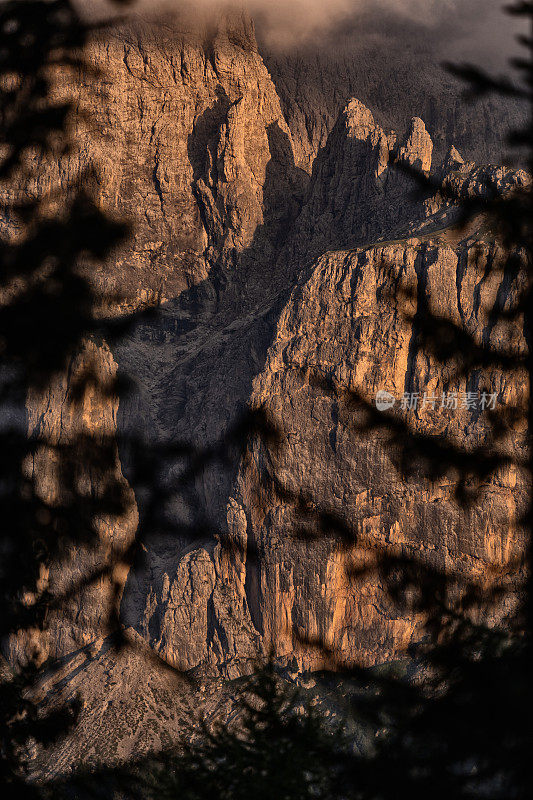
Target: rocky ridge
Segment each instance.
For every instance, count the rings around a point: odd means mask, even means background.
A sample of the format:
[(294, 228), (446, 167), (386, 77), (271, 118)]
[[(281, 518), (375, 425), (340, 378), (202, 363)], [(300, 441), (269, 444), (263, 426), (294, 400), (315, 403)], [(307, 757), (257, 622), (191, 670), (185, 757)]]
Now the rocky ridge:
[(356, 97), (370, 109), (381, 127), (403, 131), (414, 114), (423, 119), (433, 139), (436, 161), (442, 161), (452, 142), (468, 160), (475, 160), (478, 164), (503, 163), (509, 153), (505, 134), (509, 128), (519, 128), (526, 123), (525, 110), (518, 101), (490, 96), (478, 98), (474, 104), (465, 103), (461, 95), (461, 83), (443, 68), (442, 62), (477, 63), (480, 54), (467, 51), (454, 52), (454, 39), (411, 21), (380, 13), (377, 7), (366, 15), (361, 13), (353, 25), (345, 25), (323, 35), (319, 41), (303, 43), (287, 51), (280, 51), (261, 41), (260, 50), (277, 89), (295, 143), (297, 163), (309, 172), (318, 153), (324, 146), (338, 118), (339, 110), (350, 97)]
[[(303, 492), (314, 509), (326, 509), (363, 533), (367, 545), (390, 547), (404, 554), (422, 554), (427, 563), (462, 576), (482, 577), (490, 565), (502, 567), (523, 547), (519, 522), (524, 494), (519, 474), (498, 474), (485, 489), (485, 501), (466, 511), (455, 502), (453, 480), (440, 483), (423, 478), (423, 470), (409, 483), (400, 476), (392, 450), (380, 434), (354, 434), (350, 410), (310, 379), (317, 375), (333, 381), (340, 391), (356, 393), (372, 404), (377, 390), (385, 387), (399, 399), (406, 390), (438, 396), (454, 390), (459, 396), (478, 387), (490, 387), (502, 405), (523, 401), (520, 376), (478, 372), (467, 380), (456, 379), (425, 352), (416, 350), (413, 323), (419, 301), (426, 303), (439, 315), (465, 327), (478, 341), (500, 346), (509, 342), (510, 330), (491, 329), (488, 310), (505, 287), (505, 302), (512, 302), (513, 286), (504, 275), (505, 253), (483, 233), (481, 220), (462, 234), (453, 227), (455, 208), (438, 196), (400, 203), (413, 193), (411, 181), (388, 165), (396, 137), (384, 134), (366, 108), (353, 99), (343, 112), (326, 148), (327, 156), (314, 171), (307, 197), (281, 258), (297, 260), (304, 242), (299, 279), (277, 310), (274, 332), (245, 402), (268, 411), (282, 435), (283, 444), (273, 452), (255, 442), (243, 457), (227, 503), (227, 535), (240, 545), (224, 567), (219, 545), (192, 549), (172, 577), (166, 574), (158, 591), (152, 569), (143, 630), (146, 636), (154, 623), (156, 645), (171, 663), (190, 668), (203, 664), (233, 673), (239, 661), (253, 658), (259, 638), (288, 660), (296, 657), (301, 669), (319, 666), (322, 657), (299, 643), (317, 638), (334, 646), (344, 659), (370, 664), (393, 657), (414, 639), (420, 620), (395, 618), (383, 588), (371, 577), (364, 586), (352, 586), (346, 566), (363, 553), (350, 554), (326, 541), (299, 547), (289, 533), (298, 527), (292, 503), (282, 498), (268, 477), (281, 480), (293, 495)], [(233, 356), (231, 344), (216, 340), (216, 360), (211, 353), (212, 344), (195, 353), (188, 377), (202, 374), (203, 409), (180, 406), (179, 434), (205, 426), (205, 412), (213, 407)], [(407, 419), (418, 432), (443, 433), (467, 447), (483, 442), (488, 434), (482, 417), (459, 407), (453, 414), (428, 408)], [(414, 119), (398, 151), (405, 163), (431, 170), (431, 142), (422, 122)], [(460, 192), (482, 192), (486, 176), (452, 150), (440, 171), (452, 166), (445, 179)], [(205, 642), (198, 651), (198, 626), (183, 619), (189, 608), (206, 609), (201, 622)], [(504, 189), (507, 180), (522, 185), (527, 176), (494, 169), (489, 174)], [(513, 431), (506, 444), (516, 455), (523, 446), (522, 431)], [(255, 333), (242, 325), (240, 346), (256, 347)], [(483, 276), (490, 262), (495, 276), (489, 284)], [(175, 385), (180, 365), (165, 382)], [(173, 416), (165, 394), (165, 418)], [(338, 249), (341, 241), (354, 245), (349, 249)]]
[[(372, 404), (378, 388), (395, 394), (492, 389), (501, 405), (521, 399), (522, 377), (494, 371), (477, 372), (468, 386), (415, 346), (417, 303), (424, 302), (487, 344), (522, 343), (511, 331), (491, 326), (487, 310), (496, 299), (512, 303), (514, 280), (503, 272), (504, 255), (480, 218), (465, 231), (456, 230), (454, 206), (437, 193), (414, 199), (412, 180), (392, 164), (396, 158), (467, 193), (483, 192), (487, 177), (505, 189), (526, 183), (526, 175), (499, 168), (477, 168), (451, 149), (441, 165), (432, 166), (433, 143), (422, 120), (413, 117), (403, 138), (383, 129), (359, 99), (349, 100), (307, 176), (274, 86), (259, 53), (248, 21), (239, 15), (199, 33), (175, 28), (129, 28), (92, 44), (89, 54), (104, 76), (97, 85), (79, 82), (79, 107), (89, 106), (98, 139), (78, 123), (78, 157), (42, 173), (41, 188), (94, 161), (101, 175), (93, 188), (102, 206), (133, 221), (133, 238), (94, 279), (102, 291), (122, 294), (117, 313), (159, 302), (156, 318), (144, 320), (113, 350), (91, 342), (77, 360), (93, 359), (102, 375), (119, 369), (134, 381), (134, 390), (121, 398), (82, 398), (71, 397), (65, 383), (27, 401), (31, 435), (65, 437), (80, 421), (95, 430), (143, 437), (149, 445), (186, 442), (201, 451), (223, 437), (246, 408), (264, 408), (279, 429), (280, 442), (272, 449), (256, 437), (198, 471), (191, 486), (175, 494), (156, 522), (145, 517), (142, 494), (125, 451), (117, 451), (117, 471), (130, 480), (132, 504), (124, 520), (104, 521), (102, 537), (127, 542), (138, 524), (137, 535), (147, 537), (142, 558), (127, 577), (122, 604), (123, 621), (165, 661), (182, 669), (235, 678), (272, 644), (280, 660), (307, 669), (321, 666), (321, 655), (302, 643), (319, 637), (349, 662), (372, 664), (396, 657), (418, 636), (423, 621), (395, 616), (383, 587), (373, 577), (355, 586), (346, 568), (364, 558), (367, 546), (392, 548), (463, 576), (482, 578), (490, 565), (505, 571), (524, 545), (519, 523), (524, 496), (522, 475), (511, 470), (494, 476), (485, 486), (483, 499), (467, 511), (456, 504), (453, 481), (401, 477), (396, 454), (379, 431), (354, 433), (354, 416), (341, 397), (353, 391)], [(44, 654), (82, 659), (92, 634), (99, 647), (106, 632), (101, 626), (108, 590), (81, 599), (69, 622), (58, 620)], [(291, 497), (303, 491), (310, 506), (336, 515), (361, 535), (364, 546), (347, 551), (330, 537), (318, 543), (298, 543), (289, 535), (299, 524)], [(488, 435), (482, 416), (461, 408), (452, 414), (428, 407), (405, 418), (420, 432), (445, 433), (473, 447)], [(44, 457), (36, 466), (45, 493), (53, 494), (54, 466)], [(518, 453), (524, 447), (523, 431), (511, 429), (505, 446)], [(77, 664), (68, 689), (75, 692), (85, 668)], [(487, 281), (487, 264), (503, 264)], [(127, 675), (128, 661), (113, 669)], [(338, 388), (332, 394), (317, 377)]]

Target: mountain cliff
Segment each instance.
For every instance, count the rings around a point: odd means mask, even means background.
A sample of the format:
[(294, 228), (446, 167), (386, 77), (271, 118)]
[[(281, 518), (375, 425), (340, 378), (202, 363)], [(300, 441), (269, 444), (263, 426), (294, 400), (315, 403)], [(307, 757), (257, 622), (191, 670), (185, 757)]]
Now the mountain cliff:
[[(488, 179), (504, 191), (526, 184), (526, 174), (465, 161), (454, 147), (434, 163), (434, 144), (422, 119), (414, 116), (400, 136), (382, 125), (360, 100), (346, 97), (336, 123), (304, 141), (298, 116), (284, 115), (277, 89), (260, 55), (249, 19), (238, 14), (222, 17), (207, 30), (190, 30), (177, 23), (133, 25), (94, 38), (87, 56), (100, 71), (97, 81), (84, 76), (74, 90), (58, 75), (58, 94), (75, 92), (80, 115), (75, 125), (76, 153), (42, 170), (38, 190), (94, 164), (98, 172), (91, 190), (103, 208), (131, 222), (133, 236), (92, 279), (101, 294), (117, 294), (113, 314), (156, 308), (111, 350), (106, 343), (88, 342), (57, 386), (27, 399), (29, 427), (34, 438), (70, 437), (80, 423), (97, 435), (140, 438), (148, 448), (184, 445), (198, 453), (211, 453), (248, 409), (265, 411), (278, 431), (275, 445), (253, 435), (194, 469), (191, 480), (179, 482), (195, 462), (189, 450), (165, 468), (161, 484), (178, 482), (154, 513), (126, 445), (117, 446), (115, 469), (130, 503), (122, 519), (102, 520), (102, 541), (130, 542), (136, 532), (143, 547), (124, 584), (122, 624), (172, 666), (232, 678), (247, 670), (252, 659), (273, 647), (278, 658), (301, 669), (321, 667), (323, 657), (305, 642), (319, 639), (334, 647), (344, 661), (371, 665), (397, 657), (418, 637), (423, 620), (397, 617), (378, 578), (353, 579), (353, 566), (363, 563), (373, 548), (416, 556), (455, 575), (480, 579), (492, 569), (507, 572), (524, 545), (520, 524), (525, 494), (522, 476), (509, 468), (487, 479), (482, 498), (467, 510), (456, 503), (454, 477), (425, 475), (422, 464), (406, 479), (399, 468), (400, 445), (390, 444), (382, 430), (357, 426), (361, 419), (346, 398), (355, 395), (372, 405), (379, 389), (396, 397), (398, 414), (419, 433), (447, 435), (474, 449), (490, 437), (484, 414), (467, 406), (399, 408), (403, 395), (489, 394), (500, 407), (521, 398), (523, 377), (480, 368), (467, 378), (458, 377), (418, 345), (417, 315), (422, 305), (451, 320), (484, 344), (504, 345), (514, 333), (491, 324), (489, 309), (494, 302), (511, 303), (518, 278), (504, 272), (504, 254), (481, 217), (459, 230), (455, 205), (437, 190), (415, 195), (413, 180), (397, 163), (423, 171), (470, 197), (483, 192)], [(69, 618), (51, 620), (43, 655), (68, 657), (61, 685), (72, 693), (84, 680), (88, 706), (94, 711), (94, 683), (106, 663), (104, 612), (110, 587), (102, 585), (79, 599)], [(133, 388), (122, 396), (76, 398), (68, 383), (83, 361), (102, 375), (126, 374)], [(328, 534), (317, 541), (290, 535), (300, 527), (302, 501), (308, 509), (327, 513), (354, 534), (352, 548)], [(44, 495), (54, 497), (54, 465), (44, 449), (35, 465)], [(91, 559), (74, 553), (71, 573), (49, 576), (52, 592), (92, 565)], [(109, 676), (133, 674), (128, 685), (143, 680), (143, 666), (126, 660), (109, 663)], [(521, 453), (524, 431), (511, 429), (503, 447)], [(98, 492), (98, 473), (85, 476), (91, 491)], [(486, 277), (488, 263), (503, 268)], [(96, 648), (84, 661), (85, 647), (93, 642)], [(283, 107), (291, 111), (285, 84)]]
[[(484, 232), (482, 220), (463, 233), (454, 228), (454, 207), (437, 195), (412, 201), (413, 181), (394, 166), (394, 157), (430, 172), (432, 145), (422, 121), (414, 119), (397, 149), (395, 135), (385, 134), (362, 103), (353, 99), (345, 108), (314, 171), (302, 209), (279, 256), (290, 276), (296, 263), (298, 276), (270, 309), (260, 306), (261, 327), (257, 318), (233, 319), (239, 341), (212, 333), (206, 340), (199, 322), (185, 354), (183, 340), (161, 385), (176, 387), (177, 404), (170, 393), (154, 387), (149, 396), (161, 399), (160, 425), (172, 426), (176, 440), (193, 432), (212, 431), (231, 420), (240, 402), (267, 411), (283, 439), (273, 452), (255, 441), (236, 465), (236, 476), (211, 476), (199, 489), (201, 502), (209, 511), (210, 525), (238, 543), (228, 558), (221, 543), (190, 546), (177, 567), (171, 543), (152, 551), (142, 589), (139, 572), (129, 582), (139, 610), (141, 594), (148, 594), (142, 621), (137, 627), (169, 661), (182, 667), (215, 666), (230, 675), (263, 644), (305, 667), (317, 666), (321, 659), (299, 642), (317, 637), (334, 645), (344, 659), (370, 663), (394, 657), (416, 634), (417, 620), (392, 618), (383, 589), (371, 579), (363, 586), (350, 585), (348, 563), (363, 556), (356, 547), (351, 555), (326, 540), (299, 546), (290, 532), (298, 529), (294, 499), (302, 492), (313, 509), (325, 509), (365, 536), (366, 543), (420, 556), (430, 564), (460, 574), (481, 577), (491, 566), (504, 567), (522, 548), (519, 523), (524, 495), (519, 475), (497, 475), (485, 488), (484, 500), (467, 512), (454, 500), (454, 480), (425, 480), (421, 467), (413, 481), (403, 481), (390, 448), (381, 434), (354, 432), (356, 418), (341, 396), (355, 392), (372, 404), (379, 389), (386, 389), (399, 399), (407, 391), (439, 397), (453, 392), (459, 398), (482, 388), (496, 393), (498, 404), (512, 403), (520, 398), (521, 376), (479, 372), (462, 380), (452, 378), (433, 357), (416, 348), (415, 322), (418, 304), (427, 303), (434, 312), (465, 327), (480, 343), (505, 344), (510, 331), (491, 329), (487, 311), (504, 289), (506, 302), (512, 302), (513, 284), (502, 271), (499, 282), (486, 284), (486, 266), (505, 262), (505, 254)], [(403, 416), (421, 433), (446, 435), (470, 448), (485, 441), (489, 434), (482, 415), (459, 405), (454, 409), (425, 408)], [(454, 150), (439, 169), (449, 171), (443, 181), (474, 194), (483, 190), (485, 177)], [(526, 175), (494, 169), (491, 177), (502, 186), (525, 183)], [(320, 388), (316, 377), (335, 381), (337, 397)], [(516, 430), (506, 445), (517, 453), (525, 444)], [(405, 293), (405, 302), (391, 301), (395, 291)], [(224, 311), (209, 322), (221, 328)], [(276, 487), (281, 479), (288, 497)], [(243, 385), (246, 372), (252, 383)]]

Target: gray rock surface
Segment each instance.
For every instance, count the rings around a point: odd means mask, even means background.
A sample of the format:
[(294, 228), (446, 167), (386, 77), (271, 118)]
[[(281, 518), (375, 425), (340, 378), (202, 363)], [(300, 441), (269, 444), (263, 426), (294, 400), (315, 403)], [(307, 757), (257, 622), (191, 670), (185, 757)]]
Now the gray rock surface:
[[(448, 37), (415, 22), (379, 14), (377, 7), (366, 15), (360, 15), (352, 25), (343, 25), (317, 40), (286, 51), (278, 51), (262, 43), (261, 52), (276, 86), (295, 144), (298, 163), (310, 172), (316, 155), (325, 144), (343, 106), (349, 97), (356, 97), (371, 109), (379, 124), (386, 129), (405, 130), (414, 114), (424, 121), (435, 145), (435, 159), (440, 162), (452, 142), (469, 159), (482, 163), (501, 163), (509, 153), (506, 137), (509, 128), (518, 128), (526, 122), (525, 109), (519, 101), (487, 96), (469, 105), (462, 96), (463, 85), (441, 67), (443, 62), (479, 62), (479, 53), (464, 51), (459, 55)], [(492, 71), (499, 69), (491, 64)]]

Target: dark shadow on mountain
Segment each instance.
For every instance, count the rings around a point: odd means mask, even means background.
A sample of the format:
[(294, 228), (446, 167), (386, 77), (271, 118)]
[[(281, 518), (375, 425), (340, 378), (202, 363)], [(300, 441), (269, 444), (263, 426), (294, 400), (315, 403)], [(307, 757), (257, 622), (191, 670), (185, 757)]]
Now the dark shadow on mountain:
[(193, 132), (188, 136), (187, 148), (189, 159), (193, 169), (193, 178), (194, 182), (201, 179), (212, 185), (218, 181), (217, 168), (217, 135), (225, 119), (231, 102), (222, 85), (216, 86), (217, 102), (202, 113), (195, 122)]
[[(216, 103), (199, 117), (187, 146), (194, 171), (194, 186), (207, 230), (222, 256), (212, 259), (209, 278), (160, 308), (114, 348), (114, 357), (128, 381), (138, 385), (121, 400), (118, 416), (122, 466), (135, 492), (141, 517), (138, 533), (138, 556), (127, 582), (122, 608), (124, 623), (141, 630), (142, 618), (151, 595), (160, 596), (165, 573), (172, 577), (182, 557), (202, 547), (212, 556), (216, 544), (227, 541), (227, 507), (252, 427), (247, 429), (242, 442), (233, 435), (250, 415), (249, 403), (254, 377), (261, 372), (275, 332), (279, 314), (292, 290), (295, 274), (277, 261), (301, 206), (307, 176), (296, 167), (289, 136), (275, 123), (267, 131), (270, 153), (263, 189), (263, 223), (257, 227), (250, 245), (240, 252), (224, 252), (224, 209), (217, 199), (217, 144), (228, 109), (228, 98), (221, 92)], [(222, 219), (222, 228), (213, 232), (197, 188), (200, 182), (210, 187)], [(139, 453), (133, 454), (128, 443), (138, 438), (145, 443), (145, 454), (152, 453), (154, 460), (149, 469), (138, 472)], [(158, 641), (161, 635), (157, 614), (149, 622), (150, 639)], [(193, 468), (198, 454), (203, 454), (206, 463)]]

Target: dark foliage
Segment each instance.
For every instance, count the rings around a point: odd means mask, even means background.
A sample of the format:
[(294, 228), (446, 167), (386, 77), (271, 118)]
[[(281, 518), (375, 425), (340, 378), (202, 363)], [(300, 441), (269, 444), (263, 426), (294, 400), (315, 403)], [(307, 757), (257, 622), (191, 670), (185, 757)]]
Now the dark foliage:
[(146, 782), (146, 766), (140, 771), (141, 781), (150, 796), (161, 798), (181, 798), (193, 800), (207, 796), (237, 800), (255, 797), (259, 800), (275, 797), (281, 800), (299, 800), (331, 797), (340, 772), (340, 763), (335, 769), (330, 753), (350, 753), (349, 742), (340, 725), (333, 726), (321, 718), (316, 708), (302, 698), (296, 688), (282, 680), (271, 659), (265, 665), (259, 666), (251, 678), (243, 679), (241, 687), (236, 687), (236, 701), (231, 721), (216, 720), (212, 726), (201, 722), (193, 728), (178, 757), (172, 755), (153, 765)]
[[(95, 311), (102, 303), (89, 280), (87, 266), (102, 260), (127, 233), (125, 225), (102, 214), (83, 188), (91, 174), (71, 186), (58, 211), (50, 212), (49, 196), (28, 200), (28, 193), (12, 194), (10, 186), (28, 187), (45, 160), (67, 154), (70, 104), (54, 100), (51, 68), (78, 69), (87, 32), (67, 1), (6, 3), (0, 10), (1, 177), (3, 197), (11, 198), (1, 211), (0, 344), (3, 362), (0, 377), (0, 496), (2, 504), (0, 625), (4, 642), (44, 630), (51, 610), (60, 610), (73, 594), (105, 575), (112, 581), (117, 561), (131, 565), (142, 542), (169, 523), (158, 515), (169, 493), (184, 492), (206, 461), (224, 460), (227, 449), (242, 446), (253, 432), (272, 442), (275, 433), (262, 417), (247, 418), (209, 452), (197, 454), (180, 445), (164, 452), (127, 442), (137, 484), (147, 488), (141, 539), (96, 566), (94, 572), (63, 595), (49, 593), (45, 577), (51, 564), (60, 565), (77, 546), (97, 547), (97, 520), (106, 514), (121, 514), (128, 500), (114, 474), (116, 441), (82, 436), (66, 443), (27, 438), (27, 421), (20, 412), (30, 391), (41, 391), (62, 373), (87, 341), (112, 340), (130, 321), (106, 322)], [(372, 553), (371, 567), (401, 613), (425, 616), (425, 634), (409, 654), (417, 669), (415, 680), (345, 668), (321, 641), (307, 644), (322, 648), (341, 676), (366, 689), (352, 693), (351, 715), (378, 733), (372, 746), (354, 753), (341, 730), (331, 728), (294, 692), (284, 689), (272, 663), (258, 672), (238, 697), (236, 726), (199, 727), (180, 750), (154, 764), (137, 765), (133, 778), (125, 773), (74, 777), (65, 791), (78, 796), (98, 785), (100, 796), (111, 796), (119, 785), (133, 794), (151, 791), (157, 797), (316, 797), (391, 798), (530, 797), (532, 789), (528, 755), (531, 750), (531, 593), (530, 560), (516, 565), (516, 576), (523, 579), (521, 600), (500, 624), (487, 625), (491, 612), (510, 596), (507, 575), (497, 575), (484, 585), (439, 572), (414, 559), (394, 557), (384, 551)], [(483, 197), (472, 200), (450, 195), (448, 199), (462, 210), (464, 221), (482, 213), (509, 252), (508, 272), (522, 277), (513, 307), (496, 302), (490, 316), (524, 328), (529, 347), (527, 354), (482, 347), (450, 322), (419, 308), (417, 344), (464, 375), (487, 364), (510, 370), (526, 367), (531, 385), (532, 198), (529, 189), (503, 197), (489, 184)], [(397, 417), (376, 412), (355, 395), (348, 395), (319, 375), (323, 390), (335, 392), (353, 413), (355, 435), (376, 426), (385, 431), (406, 477), (422, 472), (433, 477), (451, 476), (457, 487), (457, 503), (469, 504), (496, 469), (513, 461), (493, 447), (511, 422), (523, 417), (532, 429), (532, 407), (509, 409), (510, 418), (493, 417), (491, 444), (468, 452), (444, 438), (422, 437)], [(66, 732), (76, 718), (76, 703), (46, 711), (33, 700), (44, 667), (37, 648), (34, 657), (14, 668), (4, 665), (0, 687), (0, 777), (8, 797), (42, 795), (25, 773), (26, 751), (33, 741), (44, 745)], [(357, 534), (326, 510), (317, 510), (304, 494), (287, 489), (276, 475), (264, 474), (279, 497), (295, 506), (302, 524), (297, 536), (341, 539), (348, 547), (357, 543)], [(522, 81), (497, 80), (470, 66), (452, 68), (475, 96), (497, 91), (531, 100), (533, 69), (529, 58), (515, 62)], [(61, 478), (61, 501), (50, 504), (43, 496), (31, 465), (43, 446), (54, 452)], [(185, 456), (190, 465), (172, 486), (154, 485), (154, 475)], [(107, 477), (101, 494), (81, 492), (79, 478), (88, 467)], [(512, 142), (531, 147), (532, 129), (513, 133)], [(119, 632), (117, 601), (109, 607), (109, 631)], [(509, 11), (533, 18), (532, 3), (517, 3)], [(76, 387), (80, 395), (99, 378), (88, 372)], [(530, 506), (522, 524), (530, 531), (533, 511)], [(532, 474), (530, 454), (519, 466)], [(413, 175), (426, 191), (431, 180)], [(100, 390), (114, 393), (118, 387), (106, 385)], [(531, 38), (522, 41), (531, 56)], [(186, 531), (191, 538), (203, 531)]]
[[(14, 651), (17, 641), (28, 655), (16, 664), (3, 663), (0, 690), (0, 780), (5, 797), (41, 796), (38, 788), (28, 780), (24, 767), (29, 746), (49, 743), (67, 731), (77, 716), (77, 701), (46, 711), (39, 707), (34, 696), (43, 667), (38, 637), (52, 608), (59, 613), (70, 597), (84, 587), (72, 585), (64, 595), (49, 592), (46, 577), (51, 564), (61, 565), (74, 546), (95, 547), (98, 538), (97, 521), (102, 514), (120, 513), (125, 504), (124, 489), (113, 477), (114, 444), (104, 438), (78, 437), (64, 443), (44, 435), (31, 439), (24, 409), (29, 393), (42, 391), (63, 371), (88, 340), (101, 337), (103, 326), (94, 311), (103, 298), (96, 298), (86, 265), (100, 261), (128, 233), (124, 223), (109, 218), (97, 208), (84, 189), (92, 177), (89, 173), (71, 184), (60, 199), (54, 186), (47, 191), (34, 190), (48, 163), (68, 155), (73, 146), (68, 133), (74, 106), (54, 93), (54, 70), (61, 69), (72, 75), (83, 66), (82, 48), (88, 33), (69, 1), (48, 2), (7, 2), (0, 7), (0, 185), (3, 201), (0, 223), (0, 348), (2, 359), (0, 378), (0, 453), (1, 551), (0, 634), (5, 649)], [(53, 502), (41, 489), (33, 463), (44, 448), (53, 455), (62, 488)], [(81, 489), (81, 476), (91, 468), (108, 478), (99, 497)], [(113, 569), (105, 563), (83, 581), (86, 586)], [(80, 379), (77, 391), (81, 395), (99, 379), (88, 374)], [(115, 391), (111, 385), (101, 391)]]

